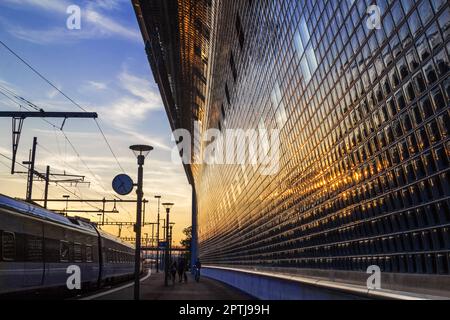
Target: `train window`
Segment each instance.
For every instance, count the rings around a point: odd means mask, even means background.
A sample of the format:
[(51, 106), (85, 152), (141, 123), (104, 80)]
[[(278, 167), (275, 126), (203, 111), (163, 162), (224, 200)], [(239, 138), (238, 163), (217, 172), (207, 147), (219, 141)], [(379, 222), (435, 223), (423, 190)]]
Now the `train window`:
[(82, 249), (81, 244), (77, 243), (74, 243), (74, 261), (77, 262), (82, 262)]
[(11, 232), (3, 232), (2, 235), (2, 257), (4, 261), (11, 261), (15, 260), (16, 256), (16, 243), (15, 234)]
[(86, 262), (92, 262), (93, 260), (93, 250), (92, 246), (88, 245), (86, 245)]
[(43, 255), (43, 242), (41, 238), (40, 237), (32, 236), (27, 236), (26, 243), (26, 260), (29, 261), (42, 261)]
[(69, 242), (65, 241), (60, 241), (60, 261), (63, 262), (67, 262), (69, 261), (70, 253), (70, 247)]

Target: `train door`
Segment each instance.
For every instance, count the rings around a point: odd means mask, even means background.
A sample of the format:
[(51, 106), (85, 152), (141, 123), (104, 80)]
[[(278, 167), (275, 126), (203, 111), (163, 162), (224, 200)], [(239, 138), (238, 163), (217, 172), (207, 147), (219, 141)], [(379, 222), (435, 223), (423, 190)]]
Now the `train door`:
[(24, 248), (24, 268), (23, 285), (24, 289), (42, 286), (44, 273), (44, 245), (43, 224), (42, 222), (30, 219), (25, 222), (23, 226), (24, 240), (23, 246)]
[(22, 226), (23, 221), (17, 216), (6, 211), (4, 212), (0, 208), (0, 290), (0, 294), (18, 291), (22, 290), (23, 266), (23, 262), (21, 246), (22, 240)]
[(47, 223), (44, 227), (45, 247), (45, 261), (44, 286), (49, 287), (64, 286), (67, 278), (66, 272), (70, 259), (70, 243), (64, 227)]

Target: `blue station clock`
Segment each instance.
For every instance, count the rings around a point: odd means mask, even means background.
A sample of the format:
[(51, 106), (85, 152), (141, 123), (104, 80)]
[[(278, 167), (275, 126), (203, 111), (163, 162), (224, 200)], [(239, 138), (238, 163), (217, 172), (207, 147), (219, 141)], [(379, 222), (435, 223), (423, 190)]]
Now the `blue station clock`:
[(134, 184), (133, 181), (128, 175), (124, 174), (119, 174), (113, 179), (112, 184), (113, 190), (120, 195), (128, 195), (133, 189)]

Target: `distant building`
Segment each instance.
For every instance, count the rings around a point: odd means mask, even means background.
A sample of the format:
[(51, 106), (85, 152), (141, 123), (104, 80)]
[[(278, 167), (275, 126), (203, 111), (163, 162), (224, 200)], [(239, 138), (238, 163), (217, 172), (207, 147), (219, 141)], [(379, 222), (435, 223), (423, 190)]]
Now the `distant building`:
[[(193, 134), (190, 154), (185, 141), (182, 156), (189, 160), (184, 167), (194, 190), (194, 231), (198, 236), (198, 250), (203, 264), (298, 274), (355, 283), (365, 278), (367, 266), (377, 265), (385, 275), (384, 287), (416, 292), (439, 289), (450, 291), (450, 139), (450, 86), (449, 71), (450, 7), (446, 0), (376, 1), (379, 6), (368, 6), (371, 1), (355, 0), (332, 1), (232, 0), (133, 0), (154, 77), (158, 84), (172, 129), (184, 128)], [(197, 159), (209, 152), (220, 152), (220, 147), (210, 148), (203, 134), (212, 127), (227, 136), (230, 129), (252, 130), (256, 137), (238, 136), (238, 154), (248, 160), (243, 164), (207, 164)], [(266, 157), (250, 160), (251, 153), (265, 151)]]

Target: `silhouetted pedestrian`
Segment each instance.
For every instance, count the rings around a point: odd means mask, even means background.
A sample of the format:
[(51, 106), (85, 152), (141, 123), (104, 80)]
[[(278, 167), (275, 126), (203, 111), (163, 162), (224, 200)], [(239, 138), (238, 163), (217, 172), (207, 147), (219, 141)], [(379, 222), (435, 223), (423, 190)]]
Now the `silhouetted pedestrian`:
[(178, 268), (179, 282), (181, 283), (183, 279), (183, 276), (185, 272), (186, 263), (184, 258), (180, 258), (178, 264)]
[(201, 263), (199, 258), (197, 258), (194, 266), (194, 271), (195, 279), (198, 283), (200, 278)]
[(173, 261), (171, 265), (170, 270), (172, 278), (173, 284), (175, 284), (177, 269), (177, 265), (176, 261)]

